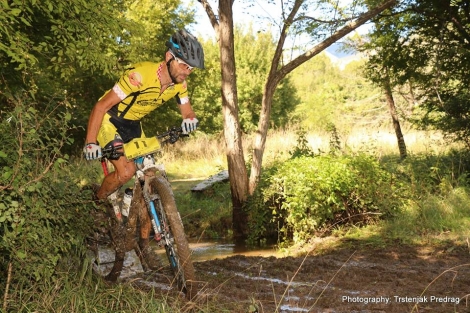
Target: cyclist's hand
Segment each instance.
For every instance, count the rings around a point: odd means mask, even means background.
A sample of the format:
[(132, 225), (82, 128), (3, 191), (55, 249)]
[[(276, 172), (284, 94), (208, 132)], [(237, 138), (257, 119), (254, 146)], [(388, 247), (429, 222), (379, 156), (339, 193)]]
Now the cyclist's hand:
[(183, 134), (187, 134), (193, 131), (195, 131), (198, 125), (198, 121), (197, 118), (187, 118), (185, 119), (184, 119), (181, 126), (183, 133)]
[(83, 149), (84, 156), (86, 160), (92, 160), (96, 159), (101, 158), (102, 154), (101, 147), (95, 143), (87, 143)]

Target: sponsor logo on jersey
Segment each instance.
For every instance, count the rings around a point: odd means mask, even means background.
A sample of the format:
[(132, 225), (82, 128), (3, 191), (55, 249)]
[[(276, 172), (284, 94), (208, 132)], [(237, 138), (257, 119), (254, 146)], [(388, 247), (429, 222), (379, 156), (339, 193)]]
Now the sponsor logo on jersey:
[(131, 72), (128, 77), (129, 79), (130, 84), (132, 84), (134, 86), (141, 87), (143, 85), (142, 82), (142, 77), (140, 73), (136, 72)]

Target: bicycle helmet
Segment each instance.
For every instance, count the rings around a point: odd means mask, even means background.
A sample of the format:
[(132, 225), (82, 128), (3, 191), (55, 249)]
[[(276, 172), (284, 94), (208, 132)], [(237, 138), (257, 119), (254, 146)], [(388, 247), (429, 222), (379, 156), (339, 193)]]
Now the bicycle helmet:
[(204, 69), (204, 52), (202, 47), (195, 36), (192, 35), (184, 29), (178, 31), (170, 37), (169, 41), (166, 42), (166, 46), (168, 47), (170, 51), (175, 57), (179, 58), (189, 65), (196, 68)]

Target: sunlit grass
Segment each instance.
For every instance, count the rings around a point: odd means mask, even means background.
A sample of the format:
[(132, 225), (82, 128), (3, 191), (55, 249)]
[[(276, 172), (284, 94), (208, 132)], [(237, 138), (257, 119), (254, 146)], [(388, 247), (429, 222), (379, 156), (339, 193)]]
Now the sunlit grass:
[[(162, 161), (165, 165), (168, 173), (175, 179), (188, 179), (205, 178), (227, 168), (225, 141), (223, 136), (210, 136), (202, 134), (198, 134), (167, 148), (163, 152)], [(364, 152), (380, 157), (391, 155), (399, 155), (397, 140), (393, 129), (358, 129), (339, 135), (341, 149), (347, 153)], [(273, 130), (269, 131), (263, 156), (263, 166), (267, 166), (274, 161), (282, 161), (290, 158), (290, 152), (296, 147), (299, 129), (295, 127), (285, 129)], [(410, 130), (404, 132), (405, 143), (409, 154), (427, 153), (432, 154), (442, 154), (453, 148), (458, 148), (462, 145), (445, 141), (442, 135), (436, 132)], [(331, 134), (327, 132), (307, 132), (306, 137), (311, 150), (316, 153), (327, 153), (330, 149)], [(253, 147), (254, 135), (243, 136), (243, 146), (245, 161), (250, 164)]]
[(160, 161), (164, 164), (169, 177), (173, 180), (179, 180), (204, 179), (219, 172), (227, 167), (223, 138), (219, 137), (207, 136), (203, 134), (198, 134), (188, 139), (182, 140), (173, 145), (169, 145), (162, 150)]

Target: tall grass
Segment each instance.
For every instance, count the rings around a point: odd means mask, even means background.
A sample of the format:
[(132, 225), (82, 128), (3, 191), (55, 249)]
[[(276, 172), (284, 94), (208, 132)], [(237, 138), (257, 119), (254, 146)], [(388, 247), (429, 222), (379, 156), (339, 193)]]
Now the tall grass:
[(8, 303), (8, 312), (22, 313), (31, 312), (64, 313), (62, 312), (73, 313), (95, 312), (99, 313), (118, 312), (126, 313), (131, 312), (150, 312), (154, 313), (173, 312), (179, 312), (181, 307), (175, 299), (161, 295), (156, 295), (153, 290), (143, 291), (133, 287), (131, 283), (118, 284), (111, 286), (106, 284), (100, 279), (92, 275), (91, 268), (85, 263), (81, 273), (77, 273), (76, 269), (57, 273), (58, 279), (41, 281), (30, 287), (19, 291), (14, 301)]
[[(162, 160), (171, 176), (177, 179), (188, 179), (205, 178), (227, 167), (225, 144), (223, 136), (210, 136), (203, 134), (198, 134), (188, 139), (177, 143), (173, 146), (165, 147)], [(399, 155), (397, 140), (393, 129), (356, 129), (346, 133), (340, 133), (339, 138), (342, 150), (352, 153), (360, 151), (369, 153), (379, 157), (391, 155)], [(409, 130), (404, 135), (407, 148), (410, 154), (442, 154), (456, 148), (462, 148), (459, 143), (450, 143), (444, 139), (443, 135), (437, 132)], [(283, 161), (290, 157), (289, 152), (293, 150), (297, 143), (299, 128), (295, 127), (284, 129), (270, 130), (267, 137), (263, 160), (263, 166), (269, 166), (274, 161)], [(330, 148), (331, 133), (325, 132), (307, 132), (306, 137), (312, 151), (317, 152), (328, 152)], [(247, 135), (242, 138), (245, 160), (250, 163), (253, 146), (253, 135)]]
[(203, 179), (220, 171), (227, 168), (227, 164), (225, 154), (224, 142), (222, 137), (214, 136), (210, 136), (203, 134), (198, 134), (188, 139), (179, 141), (173, 145), (167, 145), (162, 151), (160, 160), (164, 163), (167, 173), (171, 176), (173, 180), (183, 179), (187, 180), (194, 179), (192, 180)]

